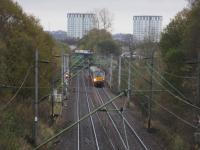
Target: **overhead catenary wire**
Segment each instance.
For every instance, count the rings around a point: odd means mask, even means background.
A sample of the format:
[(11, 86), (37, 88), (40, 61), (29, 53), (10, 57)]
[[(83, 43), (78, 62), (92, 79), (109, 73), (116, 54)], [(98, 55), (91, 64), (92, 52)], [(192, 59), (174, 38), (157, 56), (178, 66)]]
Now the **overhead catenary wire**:
[[(126, 108), (126, 101), (124, 101), (123, 107), (123, 111), (121, 112), (122, 116), (123, 126), (125, 136), (127, 147), (128, 150), (129, 150), (129, 145), (127, 133), (126, 128), (125, 121), (123, 113)], [(130, 86), (131, 86), (131, 85), (130, 84)], [(126, 100), (127, 100), (127, 99), (126, 98)]]
[(157, 74), (159, 75), (161, 79), (162, 79), (172, 88), (185, 99), (187, 100), (186, 96), (181, 92), (179, 91), (181, 90), (179, 90), (171, 83), (163, 76), (157, 71), (156, 72), (155, 68), (153, 68), (147, 63), (148, 68), (149, 68)]
[(175, 117), (179, 120), (183, 122), (193, 128), (197, 129), (197, 127), (185, 120), (174, 113), (170, 111), (166, 108), (162, 106), (162, 105), (157, 102), (153, 100), (152, 99), (153, 102), (166, 111)]
[(18, 94), (22, 88), (28, 77), (28, 75), (29, 75), (31, 70), (33, 66), (31, 65), (28, 69), (24, 78), (20, 86), (15, 93), (10, 99), (11, 100), (7, 100), (9, 101), (0, 109), (2, 110), (6, 109), (12, 102)]
[[(150, 84), (150, 81), (143, 76), (140, 77), (142, 78), (147, 82)], [(132, 63), (131, 68), (132, 69), (136, 70), (133, 68), (135, 68)], [(126, 62), (128, 61), (126, 60), (125, 60)]]
[[(133, 90), (130, 91), (133, 91), (135, 94), (140, 93), (149, 93), (153, 91), (154, 93), (158, 92), (156, 93), (160, 92), (158, 93), (163, 92), (169, 92), (167, 90), (161, 89), (148, 90), (142, 89), (136, 90), (133, 88), (135, 88), (131, 83), (131, 88), (132, 86)], [(125, 78), (124, 80), (123, 78), (122, 81), (126, 82)]]
[[(154, 92), (168, 92), (168, 91), (163, 89), (159, 89), (149, 90), (141, 89), (139, 90), (134, 90), (134, 93), (148, 93), (153, 91)], [(131, 86), (132, 88), (136, 88), (132, 85)], [(125, 83), (125, 80), (121, 80), (124, 81)]]
[(80, 64), (83, 62), (79, 63), (80, 59), (81, 61), (85, 61), (84, 58), (80, 57), (82, 58), (80, 58), (74, 62), (71, 66), (71, 70), (72, 69), (76, 66), (78, 66), (77, 63)]
[[(187, 125), (193, 128), (197, 129), (197, 127), (192, 124), (184, 119), (180, 117), (171, 111), (169, 110), (165, 107), (159, 103), (154, 100), (151, 101), (153, 102), (161, 108), (173, 116)], [(149, 99), (149, 96), (148, 96), (144, 94), (145, 97)]]
[(114, 101), (115, 100), (125, 94), (126, 94), (127, 90), (124, 90), (126, 91), (120, 93), (120, 94), (113, 98), (108, 101), (97, 108), (84, 116), (74, 123), (67, 127), (62, 130), (53, 136), (49, 138), (39, 145), (32, 150), (37, 150), (48, 143), (56, 138), (65, 132), (70, 130), (70, 129), (78, 124), (92, 115), (95, 114), (95, 113), (103, 108)]
[(168, 75), (171, 76), (178, 78), (187, 79), (197, 79), (197, 77), (195, 76), (190, 76), (192, 77), (186, 76), (184, 76), (178, 75), (164, 71), (162, 71), (163, 73)]
[[(131, 68), (132, 69), (134, 70), (136, 74), (140, 75), (141, 78), (149, 84), (150, 84), (150, 80), (146, 79), (146, 76), (145, 78), (143, 74), (138, 72), (136, 67), (135, 66), (134, 67), (132, 63)], [(138, 91), (133, 91), (136, 92), (151, 92), (151, 90), (136, 90)], [(157, 89), (159, 90), (153, 90), (153, 92), (166, 92), (166, 90), (161, 90)], [(127, 80), (123, 78), (122, 79), (125, 83)], [(127, 63), (129, 62), (125, 59), (125, 60)], [(132, 86), (133, 88), (135, 87), (133, 86)]]
[[(99, 120), (102, 127), (104, 131), (104, 132), (106, 135), (113, 149), (116, 150), (114, 145), (111, 139), (106, 131), (106, 129), (103, 123), (102, 124), (102, 120), (100, 118), (99, 114), (97, 113), (98, 120)], [(89, 98), (91, 103), (94, 108), (95, 108), (94, 103), (91, 99), (92, 98)]]
[[(143, 149), (148, 150), (147, 146), (145, 144), (135, 130), (130, 124), (125, 117), (120, 111), (116, 111), (123, 117), (124, 117), (124, 120), (125, 122), (134, 134), (136, 138), (142, 147)], [(111, 98), (107, 91), (104, 89), (103, 89), (108, 98)], [(115, 101), (111, 102), (114, 106), (117, 110), (118, 108), (114, 102)]]
[[(165, 86), (159, 81), (157, 80), (159, 79), (154, 78), (156, 77), (152, 75), (148, 67), (147, 69), (149, 74), (153, 76), (154, 81), (156, 81), (159, 85), (165, 89), (166, 89), (167, 92), (175, 98), (184, 103), (191, 106), (192, 107), (200, 111), (200, 109), (197, 105), (196, 107), (195, 105), (190, 103), (184, 99), (178, 96), (172, 92)], [(138, 72), (137, 68), (133, 66), (135, 68), (136, 72)], [(141, 72), (139, 73), (142, 77), (143, 76)]]
[[(154, 100), (152, 100), (152, 102), (159, 106), (162, 109), (180, 121), (186, 125), (195, 129), (197, 129), (197, 126), (194, 125), (188, 121), (179, 116), (175, 113), (169, 110), (165, 107), (159, 103)], [(200, 108), (190, 103), (185, 100), (186, 99), (185, 97), (184, 94), (183, 94), (177, 89), (176, 89), (177, 93), (178, 93), (182, 96), (184, 97), (185, 99), (181, 98), (182, 97), (179, 97), (169, 90), (163, 85), (160, 85), (165, 89), (163, 90), (154, 90), (154, 92), (167, 92), (169, 93), (174, 97), (180, 100), (186, 104), (191, 106), (199, 110), (200, 110)], [(174, 76), (173, 75), (178, 78), (192, 79), (196, 79), (196, 77), (191, 77), (179, 76), (172, 74), (170, 75)], [(152, 92), (148, 90), (134, 90), (134, 94), (136, 92), (142, 93), (147, 92)], [(161, 78), (161, 79), (166, 80), (165, 83), (166, 81), (169, 85), (170, 83), (171, 82), (167, 81), (167, 80), (163, 78), (165, 77)], [(172, 84), (170, 85), (171, 89), (172, 87), (174, 88), (172, 89), (177, 88), (172, 85)], [(143, 77), (143, 75), (144, 74), (140, 73), (140, 77)], [(134, 69), (134, 70), (138, 71), (138, 68), (137, 70), (135, 66)], [(136, 88), (133, 85), (131, 86), (134, 88)], [(155, 77), (153, 75), (153, 77), (155, 81)], [(145, 97), (149, 98), (149, 97), (145, 95)], [(149, 73), (150, 73), (149, 69), (148, 72)], [(161, 77), (162, 75), (159, 74)], [(165, 72), (166, 74), (168, 73), (166, 72)], [(126, 80), (124, 79), (123, 79), (121, 80)], [(159, 83), (161, 84), (160, 81)], [(158, 72), (156, 73), (158, 74)]]
[[(83, 66), (79, 71), (74, 74), (72, 74), (74, 75), (70, 77), (69, 80), (71, 80), (78, 75), (79, 75), (80, 72), (84, 70), (87, 66)], [(59, 89), (62, 85), (59, 85), (61, 86), (58, 86)]]
[[(116, 132), (117, 132), (120, 139), (122, 143), (122, 144), (126, 150), (127, 150), (127, 146), (123, 138), (122, 137), (122, 136), (119, 129), (118, 129), (116, 124), (113, 119), (113, 116), (112, 118), (109, 112), (108, 113), (108, 108), (106, 107), (104, 108), (110, 120), (111, 121), (114, 128)], [(95, 91), (97, 98), (98, 96), (98, 100), (101, 104), (105, 104), (98, 90), (96, 90), (96, 93)]]
[[(154, 100), (152, 100), (154, 103), (167, 112), (182, 122), (187, 125), (193, 128), (197, 129), (198, 128), (191, 123), (182, 118), (166, 108), (166, 107), (163, 106), (159, 103)], [(149, 96), (145, 95), (144, 92), (150, 92), (147, 90), (134, 90), (134, 94), (135, 92), (139, 92), (143, 93), (143, 95), (149, 99)], [(158, 91), (158, 92), (162, 91), (165, 92), (169, 92), (169, 90), (155, 90), (153, 91)], [(141, 73), (139, 73), (137, 69), (134, 67), (134, 70), (141, 75), (143, 74)], [(131, 86), (134, 88), (135, 88), (133, 85)], [(171, 90), (170, 93), (172, 94)], [(174, 93), (173, 95), (175, 96)]]
[(47, 97), (48, 99), (51, 94), (48, 94), (42, 97), (38, 100), (38, 103), (41, 103), (46, 100)]
[(82, 60), (77, 64), (72, 66), (70, 69), (72, 71), (78, 66), (84, 63), (85, 61), (86, 60)]
[[(153, 76), (153, 79), (161, 86), (165, 89), (166, 89), (167, 92), (175, 98), (184, 103), (191, 106), (192, 107), (200, 111), (200, 108), (199, 107), (194, 105), (195, 104), (190, 103), (190, 100), (188, 103), (188, 100), (186, 98), (184, 99), (178, 96), (172, 92), (165, 86), (159, 81), (151, 74), (150, 70), (149, 70), (151, 66), (148, 64), (148, 67), (146, 67), (149, 74)], [(172, 88), (178, 93), (184, 97), (185, 97), (181, 92), (168, 81), (163, 77), (161, 79), (165, 80), (168, 84)], [(136, 71), (137, 74), (138, 72), (137, 68), (133, 65), (132, 64), (133, 69)], [(144, 76), (143, 75), (140, 71), (139, 75), (140, 73), (140, 76)], [(159, 74), (161, 76), (158, 72), (156, 73)]]
[[(20, 86), (8, 85), (4, 84), (0, 84), (0, 88), (7, 88), (16, 89), (20, 88)], [(23, 86), (22, 89), (33, 89), (36, 87), (32, 86)], [(48, 89), (51, 87), (39, 87), (39, 89)]]
[[(181, 60), (177, 61), (170, 61), (172, 60), (168, 61), (164, 60), (164, 63), (167, 64), (188, 64), (195, 65), (199, 63), (200, 63), (200, 61), (196, 60), (198, 59), (185, 60), (187, 59), (180, 61)], [(149, 57), (145, 57), (143, 58), (135, 60), (138, 61), (145, 61), (153, 58)], [(161, 61), (160, 62), (163, 60), (159, 58), (161, 57), (155, 57), (154, 55), (154, 59), (157, 61)]]
[(175, 98), (184, 103), (191, 106), (192, 107), (200, 111), (200, 107), (197, 106), (193, 104), (178, 96), (172, 92), (168, 89), (167, 88), (167, 87), (163, 85), (160, 81), (157, 80), (159, 79), (154, 78), (156, 77), (152, 75), (154, 80), (155, 81), (161, 86), (165, 89), (167, 90), (167, 92)]

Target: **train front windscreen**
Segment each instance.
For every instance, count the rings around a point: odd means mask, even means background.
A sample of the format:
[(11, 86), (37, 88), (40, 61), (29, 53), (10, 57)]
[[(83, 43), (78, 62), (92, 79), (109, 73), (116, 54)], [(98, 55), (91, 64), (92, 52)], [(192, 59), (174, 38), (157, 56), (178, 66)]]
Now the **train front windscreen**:
[(105, 73), (102, 71), (96, 71), (95, 74), (96, 77), (105, 77)]

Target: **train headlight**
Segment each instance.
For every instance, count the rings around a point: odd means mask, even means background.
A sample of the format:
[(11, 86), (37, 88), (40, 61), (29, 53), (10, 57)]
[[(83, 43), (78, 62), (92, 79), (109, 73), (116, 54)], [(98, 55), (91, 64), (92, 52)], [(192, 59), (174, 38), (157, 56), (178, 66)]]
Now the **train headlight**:
[(94, 78), (93, 81), (96, 82), (97, 80), (98, 79)]

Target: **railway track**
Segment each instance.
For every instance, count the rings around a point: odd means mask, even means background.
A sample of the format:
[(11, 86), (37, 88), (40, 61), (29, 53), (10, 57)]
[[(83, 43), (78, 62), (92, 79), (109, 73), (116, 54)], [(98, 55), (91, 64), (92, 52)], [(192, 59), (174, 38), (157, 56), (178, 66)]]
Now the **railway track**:
[[(113, 148), (113, 144), (110, 140), (108, 136), (107, 136), (105, 131), (102, 125), (102, 123), (98, 114), (99, 113), (97, 113), (92, 116), (90, 116), (91, 124), (92, 122), (93, 133), (96, 144), (96, 148), (97, 150), (101, 149), (106, 150), (111, 150)], [(86, 96), (86, 99), (89, 112), (90, 112), (95, 109), (94, 104), (92, 102), (91, 98), (89, 94), (90, 89), (90, 85), (85, 83), (88, 83), (88, 80), (84, 80), (86, 79), (82, 76), (82, 79), (84, 88), (84, 92)], [(107, 138), (108, 138), (108, 140), (104, 140)]]
[[(126, 143), (124, 139), (125, 139), (123, 133), (121, 132), (121, 128), (119, 128), (120, 120), (121, 120), (118, 115), (117, 117), (115, 114), (115, 112), (109, 112), (109, 108), (111, 108), (107, 106), (106, 108), (105, 106), (105, 111), (104, 111), (107, 115), (109, 119), (110, 123), (108, 123), (109, 128), (110, 127), (114, 127), (115, 131), (116, 132), (118, 137), (121, 140), (115, 140), (115, 144), (116, 142), (118, 146), (118, 148), (127, 150), (128, 149)], [(104, 104), (104, 101), (102, 97), (98, 91), (99, 90), (95, 90), (96, 95), (100, 105)], [(116, 118), (119, 121), (117, 122), (116, 123)], [(112, 118), (116, 117), (115, 118), (115, 119)]]
[[(121, 111), (118, 111), (121, 109), (117, 107), (115, 103), (112, 103), (112, 105), (109, 105), (107, 108), (108, 113), (110, 114), (113, 119), (113, 120), (117, 125), (119, 131), (122, 136), (123, 134), (124, 143), (126, 143), (126, 145), (125, 149), (131, 149), (146, 150), (148, 149), (136, 132), (134, 128), (125, 117)], [(105, 90), (106, 89), (96, 89), (96, 91), (99, 97), (101, 97), (102, 103), (102, 104), (106, 102), (110, 98), (107, 94)], [(110, 111), (108, 110), (111, 110), (111, 113)], [(113, 111), (114, 109), (114, 112), (112, 112)]]
[[(139, 150), (148, 149), (137, 134), (134, 129), (120, 111), (117, 111), (120, 109), (114, 104), (116, 103), (112, 103), (112, 105), (110, 105), (106, 106), (104, 110), (101, 112), (96, 113), (94, 116), (90, 116), (91, 127), (93, 131), (93, 138), (96, 144), (96, 149), (109, 149), (105, 147), (101, 147), (105, 142), (105, 136), (108, 140), (110, 145), (112, 149), (129, 150), (135, 149)], [(89, 112), (93, 109), (105, 103), (110, 98), (106, 92), (104, 88), (98, 88), (94, 87), (90, 84), (89, 83), (86, 85), (85, 81), (89, 81), (82, 75), (82, 79), (84, 91), (81, 93), (85, 93), (85, 100), (87, 103), (87, 108)], [(102, 131), (105, 133), (103, 138), (96, 135), (102, 135)], [(97, 124), (99, 125), (98, 130), (96, 130), (97, 128)], [(101, 133), (100, 131), (99, 133), (100, 129), (101, 127)]]
[[(90, 115), (90, 117), (78, 124), (77, 145), (78, 143), (77, 149), (83, 150), (87, 150), (89, 149), (94, 150), (98, 149), (98, 145), (96, 145), (96, 141), (93, 133), (95, 133), (95, 130), (93, 124), (93, 120)], [(82, 79), (80, 74), (79, 76), (78, 74), (77, 91), (77, 119), (79, 119), (81, 118), (90, 112), (90, 108), (88, 108), (87, 97), (86, 93), (84, 91), (84, 87)]]
[[(99, 112), (94, 115), (97, 115), (98, 121), (98, 126), (100, 123), (101, 127), (101, 131), (103, 128), (103, 131), (108, 139), (109, 142), (112, 147), (108, 148), (110, 147), (105, 147), (102, 149), (108, 149), (108, 150), (112, 149), (116, 150), (115, 149), (119, 150), (117, 149), (124, 149), (122, 143), (121, 146), (119, 146), (119, 142), (118, 138), (114, 140), (113, 141), (113, 137), (116, 137), (116, 133), (115, 132), (117, 131), (121, 137), (121, 134), (120, 134), (118, 129), (116, 125), (112, 119), (111, 117), (111, 123), (114, 124), (113, 127), (112, 127), (108, 129), (107, 125), (110, 120), (108, 121), (106, 121), (106, 116), (105, 112)], [(91, 105), (93, 106), (93, 110), (94, 109), (102, 104), (98, 99), (98, 95), (97, 97), (95, 90), (94, 92), (95, 87), (91, 84), (93, 83), (90, 84), (88, 79), (86, 78), (88, 77), (85, 77), (85, 81), (87, 81), (88, 91), (89, 92)], [(107, 140), (106, 141), (104, 136), (102, 143), (102, 145), (105, 145), (105, 143)], [(100, 131), (98, 135), (101, 134), (102, 134)], [(114, 133), (112, 134), (110, 136), (110, 133)], [(123, 141), (122, 137), (121, 138)], [(110, 119), (109, 117), (108, 119)], [(114, 126), (114, 130), (113, 128)]]
[[(80, 89), (80, 83), (79, 78), (80, 77), (76, 78), (76, 82), (77, 92), (77, 98), (76, 96), (77, 104), (77, 113), (76, 111), (77, 115), (77, 122), (79, 119), (79, 105), (80, 91), (79, 93)], [(80, 150), (80, 125), (78, 122), (77, 131), (77, 150)]]
[[(133, 127), (129, 127), (128, 122), (124, 116), (118, 111), (114, 111), (114, 109), (120, 109), (113, 104), (109, 104), (105, 108), (92, 115), (85, 120), (79, 123), (75, 129), (76, 130), (71, 136), (74, 140), (70, 139), (70, 136), (65, 136), (67, 137), (66, 142), (68, 144), (63, 144), (64, 146), (62, 150), (70, 149), (71, 150), (141, 150), (146, 148), (142, 148), (132, 131), (131, 131)], [(74, 81), (75, 91), (71, 102), (75, 103), (74, 104), (71, 109), (71, 113), (74, 117), (74, 121), (76, 121), (94, 110), (99, 106), (107, 102), (110, 98), (105, 92), (102, 88), (97, 88), (90, 84), (88, 79), (85, 75), (85, 70), (76, 77)], [(70, 144), (70, 141), (74, 141), (74, 142)]]
[[(103, 124), (102, 119), (101, 121), (100, 117), (98, 113), (96, 114), (98, 119), (98, 120), (100, 123), (101, 127), (102, 127), (105, 134), (111, 146), (111, 147), (110, 149), (107, 145), (106, 148), (103, 149), (109, 149), (110, 150), (111, 149), (116, 150), (116, 149), (111, 139), (108, 134), (104, 125)], [(95, 106), (92, 100), (90, 98), (90, 101), (92, 105), (93, 109), (95, 109)], [(103, 145), (104, 145), (104, 144), (103, 143)]]
[[(126, 126), (125, 131), (127, 130), (127, 136), (129, 140), (128, 144), (129, 142), (130, 144), (130, 149), (135, 149), (148, 150), (147, 146), (145, 144), (138, 134), (137, 133), (134, 128), (123, 113), (120, 111), (116, 111), (117, 114), (122, 117), (125, 125)], [(100, 95), (105, 95), (105, 100), (111, 98), (108, 93), (105, 89), (106, 88), (101, 88), (103, 89), (98, 89), (98, 92), (102, 94)], [(110, 106), (111, 109), (113, 109), (119, 110), (122, 109), (118, 107), (115, 103), (116, 102), (112, 102)], [(133, 140), (130, 141), (130, 139), (131, 139)], [(105, 102), (107, 101), (103, 101)], [(130, 134), (131, 133), (133, 134)]]
[[(99, 147), (99, 143), (97, 137), (96, 131), (94, 125), (93, 116), (90, 116), (90, 120), (92, 125), (92, 128), (95, 140), (97, 150), (101, 149)], [(83, 77), (82, 75), (83, 86), (84, 84), (84, 89), (86, 97), (87, 105), (89, 113), (91, 112), (91, 108), (90, 107), (88, 94), (86, 88), (85, 82)]]
[[(85, 120), (79, 124), (78, 123), (77, 130), (77, 149), (84, 150), (118, 150), (114, 145), (107, 133), (107, 132), (103, 124), (100, 116), (96, 113)], [(92, 111), (96, 108), (93, 102), (89, 90), (90, 92), (91, 85), (87, 84), (85, 79), (83, 73), (82, 73), (77, 77), (76, 82), (76, 108), (77, 120), (81, 118)]]

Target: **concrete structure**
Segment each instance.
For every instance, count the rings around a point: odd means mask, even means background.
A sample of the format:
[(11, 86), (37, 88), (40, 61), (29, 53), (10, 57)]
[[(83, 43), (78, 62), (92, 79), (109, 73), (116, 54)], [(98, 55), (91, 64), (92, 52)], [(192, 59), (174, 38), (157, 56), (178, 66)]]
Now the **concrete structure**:
[(146, 40), (150, 40), (156, 42), (158, 42), (160, 40), (160, 36), (162, 29), (162, 16), (133, 16), (133, 36), (136, 40), (141, 42), (142, 41), (146, 39)]
[(67, 25), (68, 31), (68, 37), (73, 38), (79, 39), (83, 37), (86, 34), (92, 29), (95, 28), (95, 16), (94, 14), (76, 13), (68, 13), (67, 15), (67, 19), (68, 27)]

